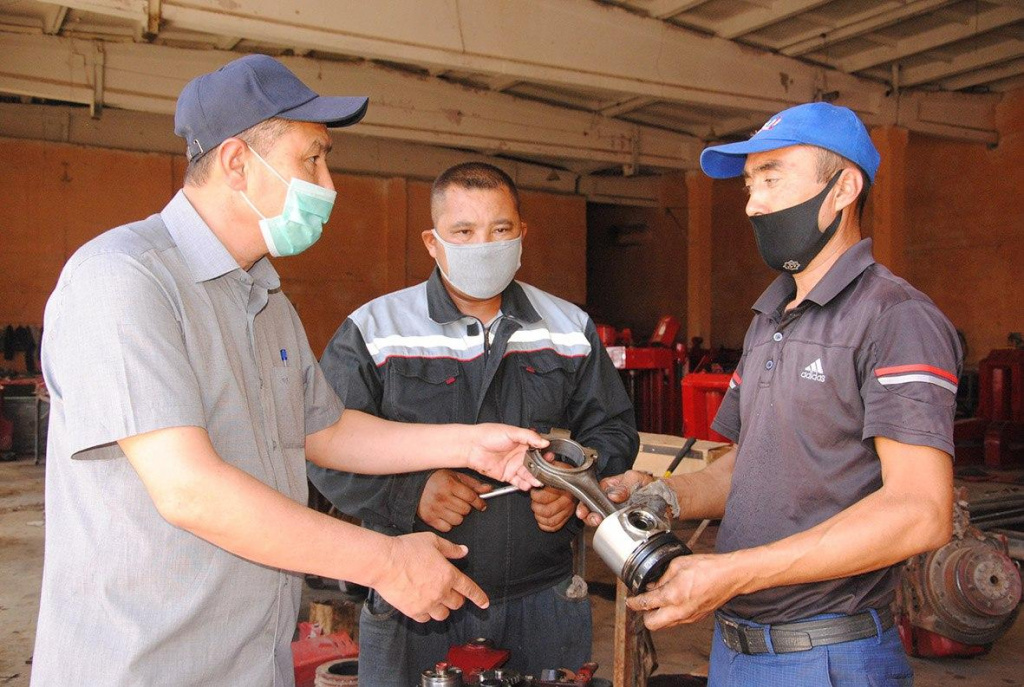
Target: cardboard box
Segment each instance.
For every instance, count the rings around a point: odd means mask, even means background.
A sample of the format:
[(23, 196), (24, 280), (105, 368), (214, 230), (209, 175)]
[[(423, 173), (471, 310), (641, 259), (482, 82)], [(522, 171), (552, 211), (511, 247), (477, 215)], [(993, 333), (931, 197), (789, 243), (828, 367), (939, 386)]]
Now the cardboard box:
[[(650, 472), (658, 477), (662, 476), (677, 453), (683, 446), (687, 439), (679, 436), (640, 432), (640, 444), (638, 454), (634, 461), (632, 469)], [(674, 474), (696, 471), (702, 469), (733, 447), (732, 443), (697, 440), (675, 470)], [(570, 439), (570, 431), (559, 428), (553, 428), (544, 437)]]
[[(686, 441), (684, 437), (641, 432), (639, 451), (633, 465), (633, 469), (646, 471), (661, 477)], [(733, 447), (730, 443), (697, 440), (675, 470), (674, 474), (696, 471), (702, 469)]]

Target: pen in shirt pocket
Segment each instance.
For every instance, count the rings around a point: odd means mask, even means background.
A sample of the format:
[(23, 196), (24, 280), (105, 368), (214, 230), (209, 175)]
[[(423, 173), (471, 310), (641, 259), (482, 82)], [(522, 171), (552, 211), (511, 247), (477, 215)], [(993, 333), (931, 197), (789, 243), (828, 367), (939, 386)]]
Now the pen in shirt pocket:
[(288, 356), (287, 349), (282, 348), (280, 351), (280, 356), (283, 366), (288, 367)]

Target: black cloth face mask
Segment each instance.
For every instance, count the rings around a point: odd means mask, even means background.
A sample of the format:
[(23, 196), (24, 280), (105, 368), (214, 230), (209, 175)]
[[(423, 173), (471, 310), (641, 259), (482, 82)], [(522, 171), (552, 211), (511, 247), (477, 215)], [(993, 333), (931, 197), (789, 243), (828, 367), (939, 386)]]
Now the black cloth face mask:
[(835, 185), (843, 170), (839, 170), (819, 194), (802, 203), (780, 211), (750, 217), (760, 255), (768, 266), (780, 272), (799, 273), (813, 260), (835, 234), (841, 222), (842, 212), (838, 212), (832, 223), (822, 231), (818, 227), (818, 215), (827, 195)]

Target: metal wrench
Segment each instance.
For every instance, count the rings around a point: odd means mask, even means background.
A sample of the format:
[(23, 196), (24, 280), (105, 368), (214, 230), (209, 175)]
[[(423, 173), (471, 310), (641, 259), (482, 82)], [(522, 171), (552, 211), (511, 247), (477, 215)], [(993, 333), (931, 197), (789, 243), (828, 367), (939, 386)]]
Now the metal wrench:
[[(606, 517), (618, 510), (619, 506), (614, 505), (601, 489), (597, 477), (595, 462), (596, 454), (572, 440), (556, 438), (550, 440), (549, 446), (544, 449), (531, 449), (527, 451), (524, 464), (534, 477), (546, 485), (568, 491), (591, 510)], [(553, 452), (557, 457), (575, 466), (571, 468), (560, 467), (548, 462), (542, 455), (547, 452)]]

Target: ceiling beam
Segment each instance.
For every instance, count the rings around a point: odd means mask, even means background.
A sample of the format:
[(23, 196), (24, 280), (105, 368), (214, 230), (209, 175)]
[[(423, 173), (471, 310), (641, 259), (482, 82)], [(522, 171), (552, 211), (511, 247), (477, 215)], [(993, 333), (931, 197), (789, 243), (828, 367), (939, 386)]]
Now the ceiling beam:
[[(103, 148), (184, 156), (184, 144), (173, 132), (173, 116), (106, 109), (101, 119), (92, 119), (86, 110), (75, 107), (0, 103), (0, 137), (14, 138), (91, 146)], [(442, 170), (456, 164), (475, 160), (488, 162), (505, 170), (520, 188), (575, 194), (579, 178), (575, 173), (540, 165), (472, 154), (445, 148), (361, 136), (351, 133), (355, 129), (331, 130), (335, 145), (329, 160), (330, 169), (335, 172), (391, 177), (398, 176), (431, 180)]]
[(970, 72), (964, 75), (940, 81), (939, 85), (945, 90), (954, 91), (1015, 77), (1024, 73), (1024, 58), (1020, 58), (999, 66)]
[(1024, 88), (1024, 75), (1021, 76), (1013, 77), (996, 82), (993, 82), (990, 86), (991, 90), (995, 92), (1003, 92), (1003, 93)]
[[(283, 45), (300, 45), (311, 49), (471, 73), (500, 76), (562, 88), (595, 89), (696, 105), (751, 110), (770, 114), (786, 107), (817, 98), (828, 80), (828, 90), (839, 91), (844, 103), (860, 111), (878, 112), (885, 86), (777, 55), (770, 55), (718, 38), (704, 36), (609, 5), (586, 0), (478, 0), (418, 0), (413, 3), (396, 0), (306, 0), (300, 5), (269, 0), (160, 0), (162, 25)], [(127, 8), (133, 0), (58, 0), (63, 3), (117, 16), (133, 16)], [(612, 46), (628, 47), (629, 59), (625, 60)], [(143, 21), (141, 4), (135, 12), (136, 21)]]
[(605, 116), (610, 117), (617, 117), (640, 109), (657, 102), (657, 99), (648, 97), (635, 97), (601, 108), (600, 113)]
[(35, 18), (15, 16), (4, 16), (0, 18), (0, 31), (23, 34), (28, 34), (37, 35), (43, 31), (42, 25), (39, 19)]
[(68, 10), (68, 7), (61, 5), (55, 5), (48, 11), (44, 20), (43, 32), (50, 35), (54, 35), (59, 34), (64, 24)]
[(942, 80), (948, 77), (979, 69), (1024, 56), (1024, 39), (1005, 40), (995, 45), (966, 52), (954, 58), (947, 63), (941, 62), (932, 62), (901, 70), (900, 75), (901, 88)]
[[(161, 30), (197, 31), (216, 36), (235, 36), (269, 45), (287, 45), (345, 55), (419, 65), (423, 68), (512, 78), (557, 89), (610, 92), (621, 97), (650, 97), (661, 101), (714, 108), (740, 116), (766, 116), (792, 105), (824, 98), (856, 110), (866, 121), (894, 125), (899, 115), (897, 98), (891, 97), (886, 84), (694, 32), (591, 0), (417, 0), (414, 4), (400, 0), (305, 0), (300, 4), (258, 0), (160, 0)], [(358, 71), (368, 92), (381, 92), (377, 113), (392, 117), (388, 126), (364, 124), (367, 134), (492, 149), (512, 146), (521, 152), (586, 160), (588, 155), (635, 157), (637, 137), (621, 130), (628, 123), (548, 105), (544, 106), (507, 95), (489, 93), (509, 100), (479, 102), (480, 92), (436, 80), (417, 82), (416, 97), (431, 103), (425, 109), (410, 108), (411, 120), (382, 105), (400, 101), (408, 81), (393, 84), (382, 76), (377, 81)], [(38, 0), (145, 22), (149, 21), (147, 0)], [(672, 133), (638, 126), (645, 155), (652, 161), (676, 156), (649, 152)], [(916, 12), (950, 2), (946, 0), (908, 0), (903, 10)], [(482, 114), (460, 118), (452, 103), (464, 104)], [(695, 154), (684, 144), (683, 161), (670, 166), (689, 167)], [(546, 117), (553, 112), (560, 126), (549, 132)], [(603, 148), (591, 134), (600, 130), (611, 149)], [(628, 46), (630, 60), (625, 60), (611, 46)], [(964, 125), (965, 140), (975, 140), (976, 130)], [(169, 73), (167, 67), (153, 69), (158, 81)], [(476, 124), (492, 123), (488, 134), (478, 133)], [(955, 117), (943, 124), (952, 132), (960, 125)], [(454, 112), (461, 125), (446, 121), (444, 113)], [(576, 131), (559, 146), (560, 131)], [(502, 136), (494, 136), (494, 121), (504, 127)], [(679, 134), (664, 150), (678, 149)], [(580, 117), (588, 117), (594, 132), (584, 127)], [(578, 155), (571, 154), (575, 142), (583, 142)], [(529, 126), (527, 122), (544, 122), (544, 127)], [(434, 123), (417, 126), (425, 117)], [(531, 145), (540, 136), (545, 145)]]
[(849, 15), (831, 29), (818, 31), (813, 30), (791, 37), (786, 45), (775, 45), (781, 54), (794, 57), (802, 56), (811, 53), (822, 52), (831, 45), (881, 29), (906, 19), (952, 4), (955, 0), (893, 0), (871, 4), (869, 8)]
[(944, 46), (954, 42), (985, 33), (1024, 19), (1024, 10), (1006, 7), (996, 7), (971, 17), (968, 23), (948, 23), (917, 34), (900, 38), (894, 46), (881, 46), (856, 53), (840, 59), (836, 63), (841, 70), (848, 73), (856, 72)]
[(779, 22), (806, 11), (812, 10), (823, 5), (827, 4), (828, 0), (776, 0), (760, 8), (752, 9), (724, 21), (711, 22), (705, 25), (720, 37), (731, 40)]
[[(340, 173), (433, 180), (439, 172), (456, 164), (472, 161), (484, 161), (503, 169), (515, 182), (518, 188), (568, 194), (581, 194), (593, 202), (613, 202), (626, 205), (657, 205), (657, 177), (635, 177), (628, 179), (609, 177), (586, 177), (588, 173), (607, 167), (598, 163), (588, 165), (581, 163), (571, 171), (519, 161), (484, 156), (446, 148), (362, 136), (350, 133), (356, 129), (331, 130), (335, 146), (328, 160), (331, 171)], [(0, 137), (14, 138), (183, 156), (184, 148), (182, 140), (173, 134), (173, 116), (106, 109), (101, 119), (92, 119), (83, 108), (0, 103)]]
[[(901, 92), (898, 98), (898, 109), (895, 124), (916, 132), (958, 140), (989, 144), (996, 144), (1000, 140), (995, 128), (995, 107), (1003, 97), (998, 94), (973, 94), (932, 92)], [(868, 121), (869, 126), (876, 125), (882, 122)]]
[[(357, 130), (360, 135), (484, 150), (500, 154), (593, 160), (613, 164), (679, 169), (696, 169), (701, 142), (691, 137), (486, 91), (476, 91), (428, 77), (413, 76), (367, 64), (326, 62), (287, 56), (280, 59), (311, 87), (325, 93), (369, 94), (372, 104)], [(0, 92), (155, 113), (173, 113), (178, 93), (191, 77), (217, 69), (238, 55), (221, 51), (180, 49), (146, 44), (105, 44), (100, 65), (93, 42), (53, 37), (0, 34), (0, 53), (6, 56), (0, 76)], [(102, 91), (97, 90), (101, 73)]]
[(520, 80), (515, 78), (497, 77), (490, 80), (488, 84), (490, 89), (499, 92), (507, 90), (520, 83)]
[(661, 178), (652, 176), (636, 177), (612, 177), (591, 176), (580, 179), (579, 192), (587, 197), (590, 202), (651, 207), (658, 207), (660, 203)]
[(658, 19), (667, 19), (686, 11), (695, 8), (708, 2), (710, 0), (652, 0), (642, 8), (651, 16)]

